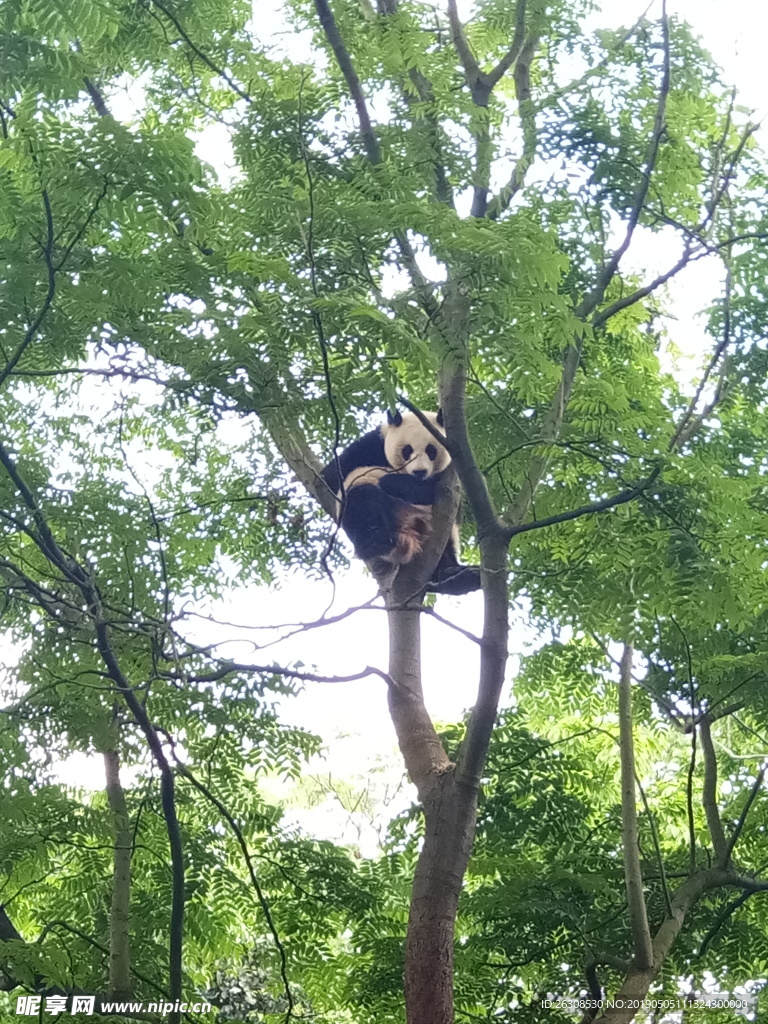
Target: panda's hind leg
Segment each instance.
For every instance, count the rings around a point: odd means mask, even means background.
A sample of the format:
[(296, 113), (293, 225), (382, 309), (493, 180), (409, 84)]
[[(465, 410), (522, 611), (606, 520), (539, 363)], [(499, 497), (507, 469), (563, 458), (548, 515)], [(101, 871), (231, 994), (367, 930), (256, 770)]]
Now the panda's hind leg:
[(443, 553), (433, 574), (433, 578), (427, 587), (427, 592), (459, 596), (470, 593), (481, 589), (481, 577), (479, 568), (472, 566), (463, 565), (459, 560), (458, 554), (460, 542), (458, 525), (454, 524), (449, 541)]

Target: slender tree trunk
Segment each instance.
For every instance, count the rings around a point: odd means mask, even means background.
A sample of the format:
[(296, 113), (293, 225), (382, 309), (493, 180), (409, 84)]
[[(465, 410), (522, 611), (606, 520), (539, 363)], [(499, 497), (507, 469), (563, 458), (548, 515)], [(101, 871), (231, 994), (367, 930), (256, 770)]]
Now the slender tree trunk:
[(451, 765), (424, 704), (421, 677), (421, 602), (413, 607), (389, 609), (389, 674), (392, 680), (389, 692), (389, 708), (405, 763), (412, 780), (418, 789), (420, 799), (425, 802), (433, 784)]
[(130, 956), (130, 910), (132, 835), (126, 801), (119, 774), (119, 756), (116, 750), (104, 751), (107, 797), (112, 812), (114, 837), (113, 876), (110, 928), (109, 993), (117, 999), (131, 996)]
[(651, 970), (654, 959), (653, 948), (646, 907), (641, 865), (635, 792), (636, 782), (632, 712), (632, 672), (633, 644), (625, 643), (621, 661), (619, 691), (619, 711), (621, 778), (622, 834), (625, 877), (629, 919), (633, 938), (634, 962), (640, 972)]

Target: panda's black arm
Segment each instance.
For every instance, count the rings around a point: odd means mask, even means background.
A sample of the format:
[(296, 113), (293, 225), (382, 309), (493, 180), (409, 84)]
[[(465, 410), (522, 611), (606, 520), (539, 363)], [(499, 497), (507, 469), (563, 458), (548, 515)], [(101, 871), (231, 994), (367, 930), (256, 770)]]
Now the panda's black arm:
[(423, 480), (409, 474), (401, 473), (393, 473), (385, 476), (379, 481), (379, 488), (386, 493), (391, 496), (413, 504), (431, 505), (435, 503), (438, 477), (433, 477)]
[(323, 478), (334, 493), (338, 493), (341, 488), (341, 483), (351, 472), (366, 466), (387, 466), (384, 448), (384, 442), (379, 428), (367, 433), (352, 443), (339, 454), (338, 461), (334, 459), (322, 471)]

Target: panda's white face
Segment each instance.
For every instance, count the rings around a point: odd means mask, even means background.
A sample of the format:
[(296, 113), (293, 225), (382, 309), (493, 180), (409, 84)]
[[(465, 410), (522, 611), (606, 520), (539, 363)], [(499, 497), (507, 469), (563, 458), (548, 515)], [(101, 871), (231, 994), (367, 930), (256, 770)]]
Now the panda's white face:
[[(449, 464), (451, 460), (447, 451), (421, 423), (413, 412), (396, 413), (390, 421), (382, 426), (385, 454), (388, 462), (396, 471), (410, 474), (423, 479), (427, 479), (444, 470)], [(423, 414), (436, 429), (442, 432), (437, 413), (427, 412)]]

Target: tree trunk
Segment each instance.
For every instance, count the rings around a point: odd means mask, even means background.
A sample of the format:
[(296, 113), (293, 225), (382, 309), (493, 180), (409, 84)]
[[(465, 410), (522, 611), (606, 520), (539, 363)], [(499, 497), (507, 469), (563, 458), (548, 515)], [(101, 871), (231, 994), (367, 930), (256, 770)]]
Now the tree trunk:
[(453, 949), (456, 912), (463, 876), (471, 850), (475, 815), (475, 795), (461, 799), (452, 765), (436, 732), (423, 701), (421, 674), (421, 600), (407, 601), (409, 583), (404, 573), (390, 596), (389, 624), (390, 646), (389, 673), (389, 707), (411, 780), (415, 783), (425, 814), (425, 838), (418, 862), (413, 886), (405, 954), (405, 998), (408, 1024), (453, 1024)]
[(475, 790), (458, 785), (451, 768), (439, 781), (425, 805), (425, 836), (414, 878), (405, 955), (405, 997), (408, 1024), (454, 1024), (453, 986), (455, 924), (459, 897), (474, 838), (477, 798)]
[(125, 796), (119, 776), (119, 756), (116, 750), (108, 750), (103, 753), (106, 775), (106, 791), (113, 818), (114, 841), (112, 898), (110, 920), (110, 951), (108, 991), (117, 999), (130, 997), (132, 989), (130, 971), (130, 913), (132, 834)]

